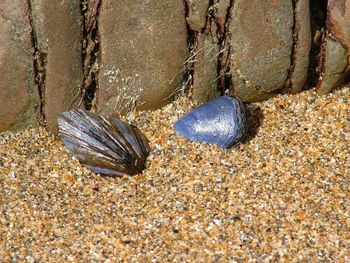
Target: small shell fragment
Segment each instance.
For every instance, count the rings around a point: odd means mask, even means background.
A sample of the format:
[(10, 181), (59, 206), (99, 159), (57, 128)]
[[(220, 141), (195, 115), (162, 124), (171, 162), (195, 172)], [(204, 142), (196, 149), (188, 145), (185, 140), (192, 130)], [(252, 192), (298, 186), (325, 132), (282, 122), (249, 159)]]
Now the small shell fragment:
[(116, 117), (114, 120), (80, 109), (61, 113), (58, 118), (59, 134), (61, 139), (72, 155), (78, 158), (83, 165), (95, 172), (103, 175), (120, 176), (124, 174), (134, 175), (142, 172), (145, 167), (145, 162), (150, 150), (146, 137), (142, 134), (140, 130), (134, 126), (125, 123)]

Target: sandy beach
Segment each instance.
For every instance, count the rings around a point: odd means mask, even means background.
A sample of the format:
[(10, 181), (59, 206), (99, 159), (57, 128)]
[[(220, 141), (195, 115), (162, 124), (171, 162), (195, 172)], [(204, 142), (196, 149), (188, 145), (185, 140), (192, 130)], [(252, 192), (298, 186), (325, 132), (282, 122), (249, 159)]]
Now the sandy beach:
[(249, 134), (242, 144), (226, 151), (213, 145), (192, 143), (176, 135), (172, 127), (174, 122), (194, 105), (184, 97), (157, 111), (132, 113), (126, 119), (140, 128), (150, 141), (151, 151), (144, 173), (133, 177), (102, 177), (91, 172), (69, 154), (59, 139), (42, 128), (34, 128), (15, 133), (5, 132), (0, 134), (0, 262), (120, 261), (135, 262), (263, 262), (272, 261), (317, 262), (350, 262), (350, 87), (344, 87), (324, 96), (319, 96), (312, 90), (293, 95), (280, 95), (264, 102), (248, 104), (249, 120)]

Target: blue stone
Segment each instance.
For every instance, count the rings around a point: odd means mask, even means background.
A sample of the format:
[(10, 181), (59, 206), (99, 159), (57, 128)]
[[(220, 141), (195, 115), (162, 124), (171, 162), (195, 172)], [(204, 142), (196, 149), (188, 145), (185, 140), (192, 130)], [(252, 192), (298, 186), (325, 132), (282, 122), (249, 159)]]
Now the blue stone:
[(181, 136), (186, 138), (191, 141), (195, 141), (212, 144), (215, 144), (222, 148), (229, 148), (239, 143), (244, 137), (246, 129), (246, 113), (244, 105), (241, 101), (235, 98), (226, 96), (220, 96), (194, 109), (189, 112), (175, 123), (174, 126), (176, 133)]

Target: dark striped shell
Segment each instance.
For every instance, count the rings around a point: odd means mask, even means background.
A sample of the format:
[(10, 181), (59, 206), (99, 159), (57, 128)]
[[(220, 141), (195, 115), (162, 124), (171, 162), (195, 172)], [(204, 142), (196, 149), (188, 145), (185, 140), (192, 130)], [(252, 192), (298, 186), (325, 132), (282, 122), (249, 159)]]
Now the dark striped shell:
[(226, 96), (220, 96), (194, 109), (181, 118), (175, 123), (174, 127), (177, 134), (190, 140), (191, 141), (197, 141), (206, 143), (215, 144), (222, 148), (229, 148), (239, 143), (244, 137), (246, 129), (246, 111), (243, 103), (238, 99)]
[(134, 175), (142, 172), (145, 167), (146, 159), (150, 151), (146, 137), (134, 126), (129, 125), (117, 118), (113, 120), (81, 109), (61, 113), (58, 118), (59, 134), (64, 144), (73, 155), (78, 158), (83, 165), (95, 172), (103, 175), (120, 176), (124, 174)]

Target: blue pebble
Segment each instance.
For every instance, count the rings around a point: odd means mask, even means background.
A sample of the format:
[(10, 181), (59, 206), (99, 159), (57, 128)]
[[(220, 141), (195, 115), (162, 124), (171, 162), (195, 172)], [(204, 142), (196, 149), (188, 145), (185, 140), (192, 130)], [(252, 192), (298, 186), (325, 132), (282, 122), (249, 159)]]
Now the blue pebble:
[(239, 143), (244, 137), (246, 129), (246, 113), (245, 108), (242, 102), (236, 98), (225, 96), (220, 96), (194, 109), (178, 120), (174, 125), (175, 130), (177, 134), (190, 140), (191, 141), (197, 141), (211, 144), (215, 144), (222, 148), (229, 148)]

